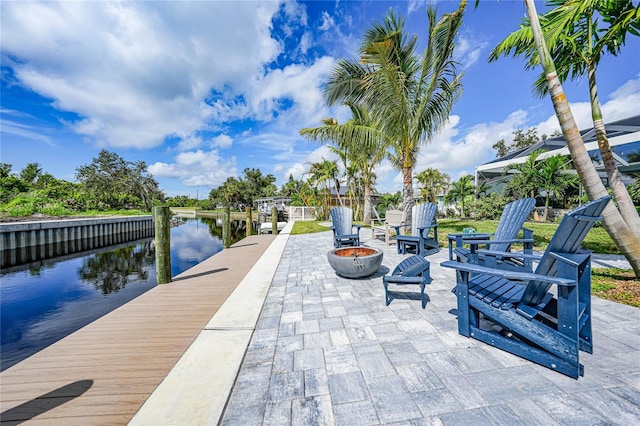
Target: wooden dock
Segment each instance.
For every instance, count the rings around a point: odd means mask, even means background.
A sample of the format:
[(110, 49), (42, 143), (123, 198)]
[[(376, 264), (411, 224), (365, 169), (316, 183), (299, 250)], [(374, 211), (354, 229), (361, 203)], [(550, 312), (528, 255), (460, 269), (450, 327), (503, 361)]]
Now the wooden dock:
[(272, 235), (249, 236), (176, 277), (172, 283), (160, 285), (0, 374), (0, 419), (3, 424), (126, 425), (133, 416), (165, 377), (224, 302), (276, 237)]

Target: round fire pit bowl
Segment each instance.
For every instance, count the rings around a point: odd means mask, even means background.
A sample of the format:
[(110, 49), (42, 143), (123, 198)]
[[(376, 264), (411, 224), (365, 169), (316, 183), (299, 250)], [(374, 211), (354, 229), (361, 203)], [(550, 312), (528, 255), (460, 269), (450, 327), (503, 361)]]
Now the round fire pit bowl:
[(382, 262), (383, 254), (382, 250), (366, 247), (345, 247), (331, 250), (327, 254), (329, 263), (338, 275), (348, 278), (359, 278), (369, 276), (376, 272)]

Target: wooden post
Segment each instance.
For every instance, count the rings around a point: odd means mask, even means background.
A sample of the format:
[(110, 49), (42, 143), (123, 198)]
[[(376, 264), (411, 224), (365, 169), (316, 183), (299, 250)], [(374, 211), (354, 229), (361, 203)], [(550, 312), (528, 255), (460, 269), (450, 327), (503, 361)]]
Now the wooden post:
[(170, 212), (169, 207), (155, 206), (153, 209), (153, 214), (155, 226), (155, 247), (156, 269), (157, 284), (162, 284), (172, 282), (170, 248)]
[(277, 235), (278, 233), (277, 225), (278, 221), (278, 216), (277, 209), (274, 205), (272, 208), (272, 233), (273, 235)]
[(246, 235), (247, 237), (252, 235), (252, 224), (253, 226), (252, 219), (252, 211), (251, 207), (246, 207)]
[(226, 205), (224, 208), (223, 217), (223, 224), (222, 228), (223, 244), (224, 248), (230, 247), (231, 243), (230, 244), (231, 236), (230, 211), (230, 206)]

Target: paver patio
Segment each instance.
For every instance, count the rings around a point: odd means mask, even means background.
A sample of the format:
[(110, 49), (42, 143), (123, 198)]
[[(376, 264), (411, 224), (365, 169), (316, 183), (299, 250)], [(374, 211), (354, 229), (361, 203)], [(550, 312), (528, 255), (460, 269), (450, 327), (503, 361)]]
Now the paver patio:
[(374, 276), (362, 279), (348, 279), (337, 276), (328, 264), (326, 254), (332, 247), (331, 232), (290, 236), (277, 269), (221, 422), (226, 425), (393, 424), (640, 424), (640, 309), (593, 297), (594, 355), (580, 353), (586, 375), (577, 381), (477, 341), (457, 335), (456, 300), (450, 290), (455, 284), (455, 272), (438, 266), (447, 256), (447, 249), (429, 257), (433, 282), (427, 289), (429, 299), (426, 309), (421, 309), (418, 286), (399, 288), (411, 298), (396, 298), (386, 307), (381, 277), (407, 256), (395, 254), (395, 245), (385, 246), (382, 241), (369, 239), (369, 232), (361, 232), (363, 244), (385, 250), (383, 265)]

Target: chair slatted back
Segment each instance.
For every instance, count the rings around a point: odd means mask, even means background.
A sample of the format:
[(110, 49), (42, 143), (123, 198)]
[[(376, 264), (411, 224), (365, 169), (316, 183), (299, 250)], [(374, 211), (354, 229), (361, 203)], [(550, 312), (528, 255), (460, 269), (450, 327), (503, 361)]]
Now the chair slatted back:
[[(512, 202), (506, 205), (500, 218), (498, 226), (494, 234), (493, 239), (498, 241), (503, 240), (510, 240), (515, 239), (518, 233), (531, 213), (535, 206), (535, 198), (524, 198)], [(510, 243), (491, 244), (491, 250), (502, 251), (509, 251)]]
[[(556, 276), (557, 272), (557, 260), (548, 253), (552, 252), (557, 253), (572, 254), (577, 253), (584, 239), (596, 221), (601, 219), (601, 214), (610, 200), (611, 196), (606, 196), (584, 205), (566, 214), (557, 229), (541, 259), (536, 269), (535, 273), (548, 276)], [(520, 302), (529, 305), (536, 305), (540, 303), (545, 296), (552, 284), (531, 281), (527, 286)]]
[(331, 217), (333, 226), (337, 235), (345, 235), (352, 234), (353, 227), (352, 226), (353, 222), (352, 217), (352, 209), (348, 207), (333, 207), (330, 212)]
[(413, 205), (412, 212), (411, 236), (419, 236), (419, 227), (429, 226), (434, 224), (437, 210), (437, 205), (433, 203), (422, 203)]

